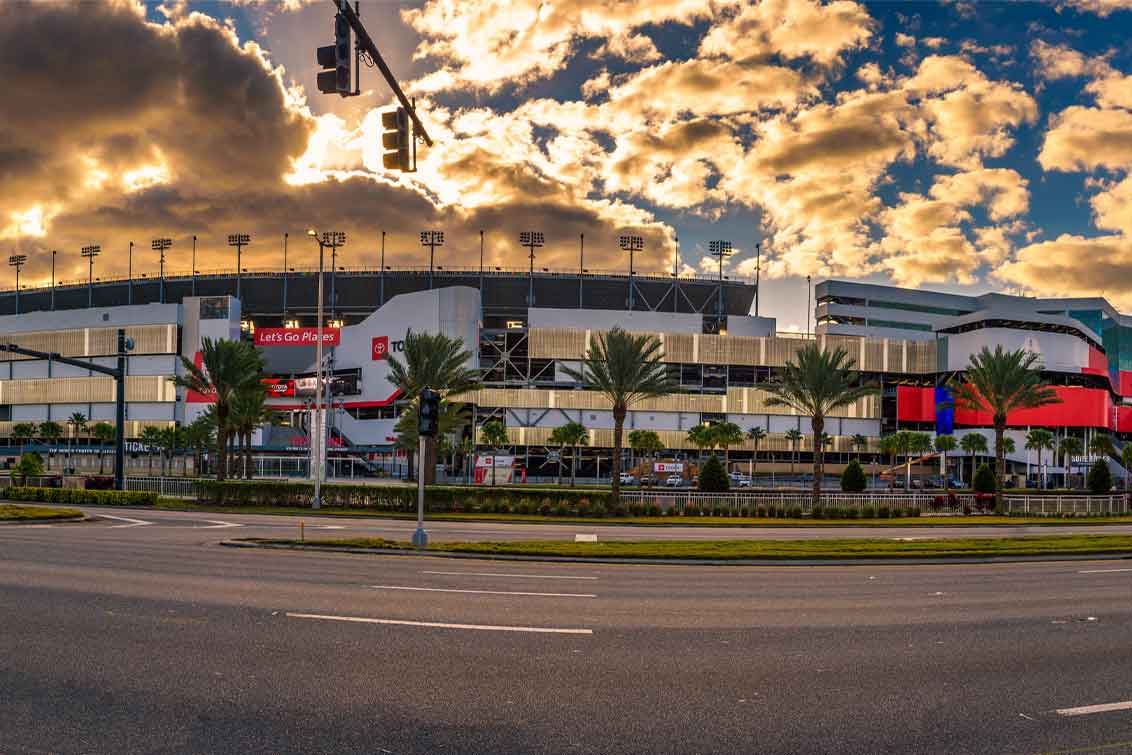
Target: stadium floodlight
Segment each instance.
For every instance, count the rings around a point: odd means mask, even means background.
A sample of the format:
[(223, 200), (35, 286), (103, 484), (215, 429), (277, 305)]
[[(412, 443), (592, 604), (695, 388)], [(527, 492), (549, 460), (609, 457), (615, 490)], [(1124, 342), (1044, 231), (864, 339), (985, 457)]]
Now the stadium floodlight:
[(151, 249), (159, 252), (159, 276), (160, 278), (159, 301), (164, 304), (164, 275), (165, 253), (172, 245), (172, 240), (168, 238), (160, 238), (151, 240)]
[(431, 290), (433, 286), (434, 258), (435, 248), (439, 246), (443, 246), (445, 242), (445, 237), (444, 232), (438, 231), (421, 231), (419, 235), (421, 245), (428, 247), (430, 251), (429, 258), (429, 289)]
[(529, 279), (528, 306), (533, 308), (534, 304), (533, 277), (533, 271), (535, 256), (535, 249), (544, 246), (545, 241), (544, 234), (538, 231), (522, 231), (519, 235), (520, 244), (529, 249), (529, 259), (530, 263), (529, 274)]
[(643, 251), (643, 237), (636, 235), (621, 235), (619, 238), (619, 245), (622, 250), (629, 252), (629, 275), (628, 286), (629, 290), (628, 303), (629, 310), (632, 311), (634, 307), (634, 264), (633, 264), (635, 252)]
[(709, 241), (709, 255), (718, 259), (719, 269), (718, 304), (719, 325), (722, 329), (725, 315), (724, 307), (723, 270), (725, 259), (735, 253), (731, 242), (724, 240)]
[(81, 248), (81, 256), (88, 259), (88, 308), (93, 306), (93, 268), (94, 258), (100, 255), (101, 251), (101, 246), (92, 244)]
[(246, 245), (250, 245), (250, 234), (228, 234), (228, 245), (236, 247), (237, 251), (237, 260), (236, 271), (237, 283), (236, 298), (241, 300), (241, 272), (242, 268), (241, 263), (242, 251), (242, 247)]
[(27, 262), (27, 255), (11, 255), (8, 260), (8, 264), (16, 269), (16, 315), (20, 314), (20, 308), (19, 293), (20, 289), (19, 278), (22, 267)]

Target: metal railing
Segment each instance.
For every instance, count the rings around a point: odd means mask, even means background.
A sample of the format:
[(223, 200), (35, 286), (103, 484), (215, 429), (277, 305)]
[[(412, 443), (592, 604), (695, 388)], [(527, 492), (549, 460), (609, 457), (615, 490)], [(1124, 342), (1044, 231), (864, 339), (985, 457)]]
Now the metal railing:
[[(721, 508), (732, 515), (759, 507), (777, 507), (800, 510), (805, 514), (813, 513), (813, 500), (809, 492), (763, 492), (705, 493), (656, 489), (645, 491), (622, 491), (621, 496), (626, 503), (638, 502), (681, 514), (687, 510), (710, 511)], [(862, 509), (895, 508), (914, 508), (926, 513), (962, 513), (986, 508), (987, 502), (970, 493), (907, 493), (895, 492), (827, 493), (821, 495), (821, 506)], [(1098, 495), (1030, 495), (1008, 494), (1003, 496), (1007, 512), (1040, 515), (1083, 515), (1126, 514), (1130, 512), (1129, 498), (1122, 494)]]
[(126, 489), (132, 491), (138, 491), (157, 492), (160, 496), (187, 499), (196, 498), (196, 486), (197, 478), (144, 477), (127, 477), (125, 481)]

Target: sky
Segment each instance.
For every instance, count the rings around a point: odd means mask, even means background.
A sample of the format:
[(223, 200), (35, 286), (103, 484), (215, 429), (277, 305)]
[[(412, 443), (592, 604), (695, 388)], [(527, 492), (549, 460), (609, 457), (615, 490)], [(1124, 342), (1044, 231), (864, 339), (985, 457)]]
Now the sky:
[(340, 265), (377, 265), (384, 231), (386, 265), (427, 265), (418, 231), (445, 231), (437, 266), (476, 266), (482, 229), (488, 265), (526, 267), (520, 231), (544, 232), (537, 267), (576, 269), (583, 234), (587, 270), (628, 270), (616, 239), (627, 232), (645, 238), (635, 269), (717, 275), (709, 241), (731, 241), (725, 275), (753, 279), (756, 243), (761, 247), (761, 314), (778, 317), (780, 330), (804, 328), (807, 276), (859, 280), (956, 292), (1006, 291), (1031, 295), (1103, 295), (1128, 312), (1132, 303), (1132, 0), (1056, 0), (1046, 3), (675, 0), (426, 0), (422, 2), (360, 2), (361, 17), (424, 122), (435, 145), (419, 148), (417, 173), (386, 173), (381, 164), (380, 117), (395, 101), (376, 68), (362, 68), (362, 95), (346, 99), (317, 92), (314, 48), (332, 42), (332, 0), (85, 0), (9, 0), (0, 10), (0, 252), (29, 255), (20, 280), (33, 286), (49, 281), (51, 250), (58, 250), (58, 278), (85, 281), (81, 246), (100, 244), (95, 276), (124, 275), (131, 240), (135, 274), (157, 272), (151, 238), (172, 238), (167, 270), (188, 272), (195, 234), (198, 271), (235, 268), (227, 234), (249, 233), (244, 267), (282, 267), (283, 235), (288, 234), (289, 267), (316, 265), (317, 247), (301, 235), (308, 226), (347, 232)]

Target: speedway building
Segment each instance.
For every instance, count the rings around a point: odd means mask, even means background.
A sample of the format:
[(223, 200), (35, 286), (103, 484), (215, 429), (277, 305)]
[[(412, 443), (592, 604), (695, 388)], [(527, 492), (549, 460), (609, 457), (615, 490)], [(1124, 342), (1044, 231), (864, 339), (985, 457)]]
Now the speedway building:
[[(595, 463), (612, 443), (612, 414), (602, 397), (573, 383), (563, 369), (577, 364), (594, 338), (614, 326), (657, 335), (679, 391), (635, 405), (626, 428), (655, 430), (668, 449), (667, 458), (687, 458), (699, 453), (687, 440), (687, 430), (702, 422), (730, 420), (745, 430), (758, 426), (769, 434), (760, 446), (760, 470), (787, 472), (795, 459), (803, 465), (810, 454), (809, 419), (767, 404), (764, 386), (808, 338), (802, 334), (777, 334), (774, 319), (751, 315), (758, 291), (750, 281), (615, 273), (488, 270), (337, 270), (324, 273), (332, 397), (330, 454), (368, 467), (396, 465), (394, 430), (400, 397), (387, 380), (387, 355), (399, 351), (409, 330), (442, 332), (463, 339), (484, 375), (484, 388), (466, 397), (474, 406), (474, 427), (494, 417), (503, 419), (514, 449), (532, 474), (545, 474), (549, 432), (572, 419), (590, 430), (590, 448), (579, 474), (592, 477)], [(1017, 466), (1027, 462), (1022, 436), (1032, 426), (1083, 437), (1132, 428), (1132, 320), (1101, 299), (1034, 299), (994, 294), (972, 297), (828, 280), (816, 286), (816, 340), (826, 348), (843, 347), (880, 391), (827, 420), (833, 470), (856, 454), (874, 457), (879, 437), (899, 429), (934, 429), (937, 421), (936, 387), (964, 368), (970, 355), (986, 345), (1036, 350), (1063, 403), (1010, 417)], [(182, 359), (199, 359), (201, 338), (246, 338), (264, 347), (273, 403), (284, 423), (258, 431), (253, 444), (264, 455), (305, 459), (314, 389), (316, 272), (252, 272), (125, 280), (0, 292), (0, 342), (113, 364), (117, 329), (124, 328), (135, 345), (127, 360), (127, 437), (136, 438), (144, 427), (192, 422), (208, 402), (173, 385)], [(79, 411), (92, 421), (114, 422), (113, 380), (47, 360), (0, 354), (0, 437), (10, 438), (14, 424), (64, 420)], [(985, 432), (990, 418), (957, 409), (954, 433)], [(730, 449), (731, 460), (745, 467), (753, 449), (749, 443)], [(791, 429), (804, 434), (796, 449), (785, 436)], [(864, 448), (852, 445), (853, 435), (868, 438)]]

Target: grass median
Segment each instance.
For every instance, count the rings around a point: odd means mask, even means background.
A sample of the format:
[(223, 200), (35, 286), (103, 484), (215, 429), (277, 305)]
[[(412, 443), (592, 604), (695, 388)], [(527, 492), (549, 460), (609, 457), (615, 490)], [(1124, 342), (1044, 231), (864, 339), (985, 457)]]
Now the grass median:
[[(473, 542), (433, 543), (426, 552), (467, 553), (493, 555), (627, 559), (714, 560), (801, 560), (1008, 557), (1132, 554), (1132, 535), (1061, 535), (1008, 538), (978, 538), (910, 540), (884, 539), (789, 540), (649, 541), (612, 541), (589, 543), (561, 541)], [(247, 539), (239, 542), (294, 547), (332, 547), (353, 549), (412, 550), (411, 543), (377, 538), (306, 539)]]
[(64, 519), (81, 518), (84, 514), (76, 509), (8, 504), (0, 504), (0, 523), (23, 522), (42, 520), (46, 521)]
[[(898, 527), (1060, 525), (1084, 526), (1110, 524), (1132, 524), (1132, 515), (1101, 517), (1054, 517), (971, 515), (929, 515), (883, 519), (828, 519), (753, 517), (679, 516), (578, 517), (483, 513), (429, 513), (425, 514), (428, 521), (563, 524), (595, 526), (624, 526), (767, 527), (868, 527), (883, 528)], [(196, 511), (217, 514), (257, 514), (304, 517), (318, 516), (372, 518), (416, 521), (416, 513), (356, 508), (322, 508), (316, 511), (308, 508), (253, 506), (210, 506), (179, 499), (161, 498), (156, 507), (165, 510)]]

